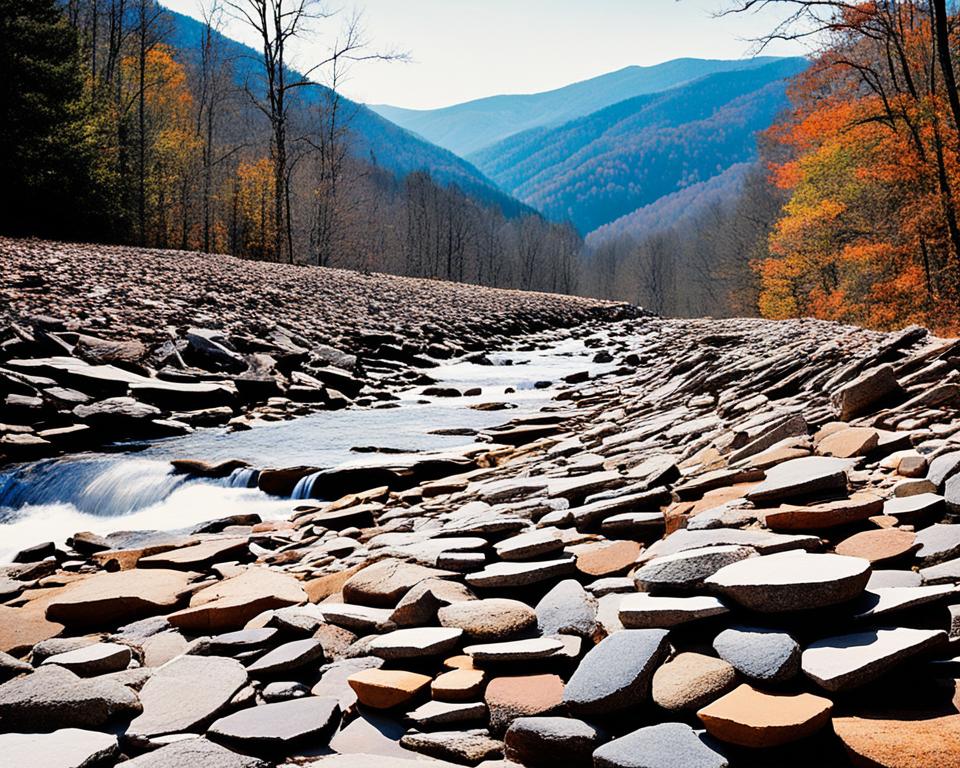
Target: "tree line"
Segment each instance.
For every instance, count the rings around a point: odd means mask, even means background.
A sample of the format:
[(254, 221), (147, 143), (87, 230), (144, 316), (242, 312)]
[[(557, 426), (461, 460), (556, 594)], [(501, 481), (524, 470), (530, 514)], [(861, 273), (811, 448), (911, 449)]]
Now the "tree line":
[[(348, 268), (560, 292), (575, 292), (581, 240), (571, 227), (549, 223), (532, 210), (510, 215), (451, 186), (437, 183), (426, 169), (399, 178), (370, 157), (357, 157), (351, 120), (358, 106), (341, 96), (340, 87), (351, 67), (373, 59), (398, 59), (403, 55), (374, 50), (365, 39), (360, 16), (336, 14), (314, 0), (210, 0), (199, 6), (202, 20), (186, 40), (169, 12), (151, 0), (0, 0), (0, 160), (5, 179), (0, 232), (226, 253), (248, 258)], [(326, 52), (297, 72), (290, 51), (307, 39), (314, 51), (327, 38)], [(256, 50), (243, 49), (222, 34), (230, 22), (241, 24), (259, 43)]]

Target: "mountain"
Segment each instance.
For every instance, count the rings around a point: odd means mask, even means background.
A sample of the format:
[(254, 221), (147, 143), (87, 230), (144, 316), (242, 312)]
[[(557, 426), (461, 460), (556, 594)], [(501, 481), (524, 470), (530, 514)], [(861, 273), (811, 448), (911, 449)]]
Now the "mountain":
[(652, 66), (633, 66), (543, 93), (492, 96), (438, 109), (416, 110), (384, 105), (370, 105), (371, 109), (394, 123), (414, 132), (431, 142), (464, 157), (519, 132), (539, 127), (556, 126), (630, 98), (670, 89), (718, 72), (752, 69), (777, 60), (772, 57), (760, 57), (752, 59), (731, 61), (685, 58), (673, 60)]
[[(503, 192), (470, 163), (448, 150), (435, 145), (386, 119), (364, 105), (342, 98), (342, 113), (351, 115), (349, 124), (353, 140), (351, 151), (358, 157), (372, 160), (401, 178), (415, 171), (428, 171), (434, 179), (443, 185), (456, 185), (465, 193), (486, 204), (498, 206), (508, 216), (529, 212), (529, 208)], [(196, 19), (165, 8), (170, 20), (168, 42), (184, 58), (196, 55), (204, 26)], [(257, 51), (221, 34), (225, 55), (233, 61), (237, 78), (241, 83), (258, 75)], [(327, 89), (319, 84), (314, 88), (298, 89), (306, 108), (319, 103)]]
[(537, 209), (552, 220), (569, 221), (584, 235), (678, 190), (716, 176), (733, 165), (756, 157), (756, 132), (766, 129), (787, 105), (787, 80), (808, 66), (804, 58), (774, 60), (751, 69), (713, 74), (669, 90), (629, 99), (556, 127), (543, 127), (519, 133), (468, 157), (484, 174), (495, 181), (501, 189)]

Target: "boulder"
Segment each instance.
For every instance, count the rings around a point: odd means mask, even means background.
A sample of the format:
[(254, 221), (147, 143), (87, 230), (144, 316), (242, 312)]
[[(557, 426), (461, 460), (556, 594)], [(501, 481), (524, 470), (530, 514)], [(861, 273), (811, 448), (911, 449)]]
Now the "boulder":
[(786, 681), (796, 676), (800, 668), (800, 646), (788, 633), (771, 629), (755, 627), (731, 627), (720, 632), (713, 641), (713, 648), (721, 658), (730, 663), (740, 674), (755, 681), (777, 683)]
[(652, 680), (652, 697), (654, 702), (665, 710), (672, 711), (696, 710), (731, 690), (736, 685), (737, 677), (734, 667), (724, 660), (697, 653), (685, 652), (679, 654), (656, 670)]
[(900, 394), (902, 390), (890, 365), (882, 365), (866, 371), (855, 379), (836, 390), (831, 397), (832, 402), (839, 418), (845, 421), (867, 412), (885, 400)]
[(532, 768), (552, 768), (557, 765), (580, 766), (591, 766), (593, 751), (601, 741), (602, 735), (595, 727), (580, 720), (564, 717), (526, 717), (513, 720), (504, 737), (505, 757), (510, 760)]
[(377, 562), (364, 568), (352, 576), (343, 584), (342, 591), (345, 601), (362, 605), (377, 607), (395, 607), (404, 594), (423, 580), (430, 578), (445, 578), (455, 575), (450, 572), (395, 560), (390, 559)]

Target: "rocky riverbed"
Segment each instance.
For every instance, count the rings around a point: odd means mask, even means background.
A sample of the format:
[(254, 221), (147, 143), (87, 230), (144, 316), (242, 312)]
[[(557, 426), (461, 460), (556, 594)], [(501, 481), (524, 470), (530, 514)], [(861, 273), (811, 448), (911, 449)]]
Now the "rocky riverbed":
[[(891, 335), (812, 321), (678, 320), (640, 317), (543, 332), (519, 344), (545, 348), (576, 339), (584, 368), (550, 382), (542, 409), (476, 429), (469, 448), (362, 468), (236, 465), (202, 455), (184, 456), (169, 471), (197, 477), (244, 471), (247, 484), (272, 497), (300, 496), (290, 516), (267, 519), (240, 511), (176, 531), (77, 532), (64, 546), (39, 541), (0, 569), (0, 751), (8, 765), (263, 768), (276, 765), (358, 768), (594, 766), (598, 768), (849, 765), (900, 768), (960, 766), (960, 438), (959, 341), (939, 339), (916, 327)], [(429, 382), (406, 380), (424, 398)]]

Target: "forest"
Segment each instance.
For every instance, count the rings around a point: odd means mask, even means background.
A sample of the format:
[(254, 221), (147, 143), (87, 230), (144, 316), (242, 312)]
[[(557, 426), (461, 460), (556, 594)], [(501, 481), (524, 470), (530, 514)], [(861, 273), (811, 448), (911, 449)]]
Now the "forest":
[[(505, 196), (476, 194), (460, 185), (435, 181), (428, 169), (400, 175), (378, 162), (372, 150), (362, 157), (354, 123), (359, 106), (341, 97), (337, 86), (351, 66), (373, 59), (399, 58), (398, 54), (377, 52), (365, 41), (360, 16), (330, 12), (310, 0), (284, 3), (208, 0), (196, 34), (184, 34), (174, 15), (152, 0), (0, 0), (0, 29), (6, 42), (0, 52), (0, 168), (8, 182), (0, 215), (2, 233), (234, 254), (246, 258), (349, 268), (560, 292), (574, 291), (573, 270), (581, 243), (568, 226), (551, 223)], [(331, 39), (327, 53), (301, 73), (292, 68), (290, 49), (299, 38), (324, 33)], [(262, 43), (260, 52), (242, 48), (221, 33), (229, 20), (241, 20)]]

